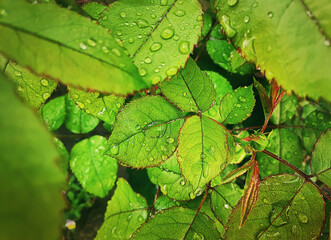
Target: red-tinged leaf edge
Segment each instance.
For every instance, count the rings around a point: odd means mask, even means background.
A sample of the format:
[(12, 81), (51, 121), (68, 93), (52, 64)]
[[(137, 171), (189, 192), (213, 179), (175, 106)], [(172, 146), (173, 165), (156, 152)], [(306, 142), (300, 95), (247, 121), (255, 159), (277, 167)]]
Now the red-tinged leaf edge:
[(221, 184), (225, 184), (230, 182), (234, 180), (247, 172), (251, 168), (254, 163), (253, 161), (249, 161), (242, 166), (238, 168), (237, 168), (229, 173), (222, 179)]

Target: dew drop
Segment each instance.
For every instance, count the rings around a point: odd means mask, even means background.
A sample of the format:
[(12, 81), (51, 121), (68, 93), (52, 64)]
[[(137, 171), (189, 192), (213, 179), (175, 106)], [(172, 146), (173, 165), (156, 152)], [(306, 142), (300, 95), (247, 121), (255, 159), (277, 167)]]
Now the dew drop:
[(117, 155), (119, 152), (119, 146), (117, 145), (113, 145), (111, 149), (110, 150), (111, 153), (115, 155)]
[(141, 76), (145, 76), (147, 73), (146, 69), (142, 68), (140, 70), (139, 68), (139, 73)]
[(268, 12), (268, 17), (271, 18), (273, 17), (273, 12), (269, 11), (271, 12)]
[(87, 42), (88, 45), (92, 47), (95, 47), (96, 46), (96, 42), (92, 39), (88, 39)]
[(238, 104), (237, 102), (236, 107), (241, 108), (241, 104), (239, 102)]
[(244, 18), (244, 22), (247, 23), (249, 22), (250, 18), (249, 16), (245, 16)]
[(108, 53), (109, 51), (108, 47), (107, 46), (103, 46), (102, 49), (102, 50), (104, 53)]
[(230, 206), (227, 204), (226, 204), (223, 206), (227, 209), (229, 209)]
[(48, 99), (50, 96), (50, 94), (48, 93), (44, 93), (42, 96), (44, 100)]
[(171, 77), (172, 76), (176, 74), (178, 69), (176, 68), (178, 67), (171, 67), (167, 69), (166, 72), (167, 76)]
[(161, 37), (166, 40), (171, 38), (174, 34), (174, 32), (172, 28), (166, 28), (164, 29), (163, 29), (161, 33)]
[(168, 1), (166, 0), (161, 0), (161, 4), (160, 2), (161, 6), (163, 6), (167, 5)]
[(181, 180), (180, 183), (181, 186), (185, 186), (186, 183), (185, 180)]
[(266, 205), (267, 204), (270, 202), (265, 198), (264, 197), (263, 201)]
[(151, 58), (150, 57), (146, 57), (144, 61), (144, 62), (148, 64), (152, 62)]
[(144, 222), (144, 217), (141, 215), (138, 216), (138, 221), (140, 222)]
[(41, 85), (47, 87), (49, 83), (48, 84), (48, 80), (44, 79), (41, 80)]
[(198, 188), (194, 193), (195, 196), (200, 196), (202, 193), (202, 188)]
[(152, 19), (155, 19), (156, 17), (155, 13), (154, 15), (153, 13), (151, 16)]
[(174, 13), (176, 16), (181, 17), (185, 15), (187, 13), (183, 10), (179, 10), (181, 9), (178, 10)]
[(161, 50), (162, 44), (158, 42), (156, 42), (152, 44), (150, 48), (150, 50), (154, 52), (159, 50), (160, 48)]
[(148, 22), (147, 21), (143, 19), (139, 19), (137, 22), (137, 26), (140, 28), (146, 28), (150, 26)]
[(193, 192), (189, 193), (189, 195), (190, 199), (194, 199), (196, 197), (194, 193)]
[(207, 177), (209, 173), (209, 166), (210, 165), (207, 164), (203, 165), (203, 177), (207, 178)]
[(236, 31), (235, 29), (231, 27), (230, 23), (230, 19), (229, 16), (225, 15), (224, 14), (221, 18), (221, 22), (224, 27), (224, 29), (228, 37), (231, 38), (235, 36), (237, 32)]
[(229, 6), (233, 6), (237, 4), (238, 0), (228, 0), (227, 2)]
[(121, 52), (116, 48), (114, 48), (111, 50), (112, 52), (113, 53), (117, 56), (119, 56), (117, 57), (121, 56)]
[(126, 17), (126, 13), (125, 12), (121, 12), (120, 15), (123, 19), (124, 18)]
[(257, 7), (258, 5), (257, 1), (256, 3), (255, 1), (252, 5), (253, 7)]
[(324, 42), (324, 43), (326, 46), (330, 46), (331, 44), (330, 45), (330, 40), (326, 39)]
[(105, 21), (108, 19), (108, 15), (107, 17), (106, 15), (102, 17), (102, 20)]
[(85, 105), (83, 103), (79, 102), (77, 102), (77, 104), (81, 109), (85, 107)]
[(129, 43), (133, 43), (134, 42), (133, 38), (129, 38), (128, 41)]
[(241, 96), (239, 96), (239, 100), (242, 102), (246, 102), (247, 101), (245, 97)]
[(308, 217), (305, 215), (300, 213), (299, 215), (299, 219), (302, 223), (306, 224), (308, 221)]
[(296, 225), (293, 225), (291, 229), (292, 234), (297, 235), (299, 233), (298, 228)]
[(180, 41), (179, 44), (179, 52), (183, 54), (185, 54), (189, 53), (190, 47), (189, 47), (190, 45), (188, 41)]
[(129, 222), (132, 218), (132, 215), (130, 213), (127, 217), (127, 221)]
[(200, 233), (195, 232), (193, 236), (193, 239), (196, 240), (204, 240), (205, 239), (203, 235)]
[(155, 73), (159, 73), (160, 71), (160, 69), (158, 68), (156, 68), (153, 70)]
[(23, 74), (19, 71), (15, 71), (15, 75), (18, 77), (19, 77)]
[(170, 138), (172, 137), (168, 138), (167, 137), (166, 142), (170, 144), (174, 142), (175, 141), (174, 138)]
[(7, 14), (5, 9), (0, 9), (0, 16), (6, 16)]
[(154, 76), (152, 79), (152, 84), (156, 84), (161, 81), (161, 77), (157, 75), (158, 76)]

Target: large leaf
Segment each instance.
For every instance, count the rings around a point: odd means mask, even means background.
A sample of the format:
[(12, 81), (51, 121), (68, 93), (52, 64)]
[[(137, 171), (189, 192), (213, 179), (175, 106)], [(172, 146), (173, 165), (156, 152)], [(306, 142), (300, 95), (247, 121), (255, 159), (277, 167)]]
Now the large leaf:
[(183, 113), (166, 100), (160, 96), (150, 96), (138, 99), (126, 105), (124, 109), (119, 113), (112, 134), (109, 139), (110, 151), (106, 152), (118, 160), (123, 164), (137, 168), (152, 166), (156, 166), (170, 157), (177, 147), (177, 140), (180, 128), (183, 123)]
[(0, 181), (1, 185), (0, 212), (0, 239), (24, 239), (28, 240), (45, 239), (60, 239), (60, 225), (62, 222), (61, 212), (64, 207), (64, 203), (60, 193), (64, 186), (64, 176), (54, 162), (59, 156), (51, 137), (43, 126), (41, 121), (37, 118), (27, 106), (23, 105), (21, 101), (14, 94), (14, 87), (9, 84), (9, 81), (0, 74), (0, 130), (1, 134), (0, 143)]
[(325, 215), (325, 207), (323, 199), (316, 188), (310, 182), (304, 183), (304, 180), (297, 176), (284, 174), (268, 178), (260, 183), (259, 198), (246, 223), (239, 229), (241, 202), (234, 210), (230, 216), (227, 226), (226, 239), (299, 239), (305, 240), (317, 238), (321, 232)]
[(222, 99), (220, 105), (220, 110), (219, 110), (221, 122), (227, 124), (236, 124), (241, 122), (248, 118), (251, 114), (253, 110), (255, 104), (255, 100), (252, 88), (252, 86), (246, 87), (241, 87), (236, 89), (232, 92), (225, 95)]
[(196, 189), (203, 186), (218, 175), (225, 167), (228, 161), (233, 157), (235, 149), (233, 137), (224, 127), (215, 121), (205, 116), (192, 116), (186, 120), (181, 130), (179, 138), (179, 143), (177, 155), (179, 164), (184, 178), (192, 184), (194, 189)]
[(132, 239), (153, 240), (164, 239), (168, 239), (171, 235), (171, 239), (203, 239), (207, 240), (220, 239), (220, 234), (217, 230), (212, 220), (204, 214), (200, 213), (195, 217), (196, 211), (186, 208), (179, 207), (175, 208), (172, 208), (161, 213), (157, 215), (151, 219), (144, 225), (134, 233)]
[(87, 113), (92, 115), (112, 126), (115, 121), (115, 118), (123, 104), (125, 100), (123, 97), (119, 97), (113, 94), (109, 95), (102, 96), (99, 92), (88, 92), (72, 88), (69, 88), (70, 95), (74, 102), (83, 110)]
[(141, 196), (133, 191), (129, 184), (123, 179), (119, 178), (117, 182), (117, 187), (114, 194), (112, 198), (108, 203), (108, 206), (105, 215), (105, 219), (102, 225), (97, 234), (95, 240), (114, 239), (119, 239), (121, 240), (128, 239), (131, 235), (147, 218), (147, 204), (145, 199)]
[(217, 10), (217, 16), (226, 33), (236, 48), (240, 48), (240, 50), (247, 60), (255, 62), (265, 74), (266, 78), (270, 80), (275, 78), (279, 85), (289, 91), (295, 91), (298, 95), (303, 96), (308, 95), (315, 99), (322, 97), (330, 101), (331, 97), (330, 92), (331, 90), (329, 68), (331, 64), (330, 29), (330, 18), (328, 14), (331, 7), (331, 1), (295, 1), (287, 0), (279, 1), (275, 0), (259, 1), (252, 0), (242, 1), (230, 1), (236, 4), (228, 4), (228, 0), (217, 0), (215, 6)]
[(195, 192), (192, 185), (184, 179), (181, 173), (177, 160), (176, 154), (175, 154), (159, 166), (157, 167), (147, 169), (150, 178), (152, 182), (159, 185), (162, 193), (168, 196), (177, 200), (189, 200), (194, 198), (197, 196), (193, 193)]
[(179, 1), (173, 0), (154, 0), (156, 1), (144, 0), (135, 1), (127, 0), (120, 0), (109, 6), (103, 13), (99, 21), (100, 24), (110, 29), (113, 35), (125, 46), (139, 70), (140, 74), (148, 85), (155, 84), (163, 80), (176, 74), (179, 68), (184, 66), (194, 46), (198, 41), (202, 26), (202, 15), (201, 8), (197, 0), (183, 0)]
[(78, 180), (82, 185), (84, 189), (93, 194), (100, 197), (105, 197), (108, 193), (113, 187), (115, 183), (117, 174), (117, 162), (114, 158), (104, 155), (105, 148), (108, 140), (101, 136), (95, 135), (90, 138), (85, 139), (74, 145), (71, 151), (70, 156), (70, 163), (71, 169), (74, 173)]
[(58, 97), (51, 100), (47, 103), (41, 108), (41, 114), (46, 124), (51, 131), (56, 130), (64, 123), (66, 115), (66, 97), (64, 96), (60, 96), (62, 97)]
[(331, 133), (331, 129), (329, 129), (324, 133), (322, 134), (318, 140), (315, 145), (312, 153), (311, 168), (313, 173), (317, 174), (317, 178), (322, 181), (330, 187), (331, 187), (331, 160), (330, 151)]
[(183, 69), (175, 76), (168, 81), (165, 81), (159, 86), (162, 92), (166, 97), (168, 99), (175, 104), (181, 109), (188, 112), (204, 112), (209, 109), (212, 105), (216, 95), (213, 85), (209, 77), (203, 72), (199, 68), (193, 59), (189, 57), (189, 59), (184, 69)]
[(112, 92), (122, 94), (130, 93), (148, 87), (141, 78), (136, 68), (124, 51), (118, 44), (108, 31), (74, 12), (59, 7), (54, 4), (30, 4), (23, 0), (2, 0), (1, 5), (2, 13), (0, 19), (0, 35), (5, 37), (0, 38), (0, 52), (3, 52), (9, 59), (14, 59), (20, 64), (24, 66), (28, 66), (34, 71), (39, 74), (45, 74), (61, 81), (66, 84), (107, 92)]
[[(274, 129), (270, 134), (268, 138), (269, 143), (266, 149), (267, 150), (284, 159), (290, 163), (300, 169), (303, 160), (304, 154), (299, 137), (292, 131), (288, 129), (282, 128), (284, 129)], [(257, 153), (257, 158), (259, 162), (260, 172), (261, 177), (265, 177), (273, 174), (284, 173), (291, 173), (294, 171), (289, 168), (283, 164), (271, 157), (270, 157), (263, 153)]]
[[(10, 61), (6, 65), (4, 72), (12, 81), (16, 83), (17, 87), (17, 91), (19, 95), (33, 107), (37, 109), (41, 107), (44, 102), (50, 97), (52, 93), (55, 89), (57, 85), (55, 81), (38, 76), (34, 74), (29, 70), (18, 65)], [(0, 57), (1, 59), (1, 54)]]

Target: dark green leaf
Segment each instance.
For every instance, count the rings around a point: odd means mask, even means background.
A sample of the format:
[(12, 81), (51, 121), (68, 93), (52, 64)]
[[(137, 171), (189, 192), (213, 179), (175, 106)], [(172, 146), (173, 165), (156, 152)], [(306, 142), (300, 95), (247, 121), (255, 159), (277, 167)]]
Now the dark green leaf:
[(159, 87), (168, 100), (176, 105), (181, 109), (188, 112), (204, 112), (208, 110), (212, 105), (216, 95), (212, 82), (208, 76), (203, 72), (199, 68), (192, 58), (189, 58), (185, 68), (181, 70), (178, 74), (168, 81), (164, 81)]
[(133, 235), (132, 239), (154, 240), (163, 239), (167, 239), (170, 235), (172, 239), (203, 239), (208, 240), (219, 239), (220, 235), (215, 226), (212, 220), (204, 214), (200, 213), (195, 217), (196, 211), (186, 208), (179, 207), (175, 207), (158, 214), (139, 229)]
[(325, 215), (324, 201), (316, 188), (312, 184), (308, 182), (304, 184), (304, 180), (297, 176), (284, 174), (268, 178), (260, 183), (259, 198), (255, 207), (248, 218), (247, 222), (239, 230), (240, 212), (242, 202), (236, 207), (230, 216), (227, 226), (228, 230), (226, 234), (226, 239), (296, 239), (309, 240), (318, 237), (321, 231)]
[(263, 109), (265, 119), (267, 119), (268, 118), (271, 111), (272, 104), (270, 100), (269, 95), (266, 90), (261, 83), (254, 78), (254, 86), (257, 90), (259, 94), (261, 102)]
[(202, 23), (202, 15), (201, 8), (197, 0), (184, 0), (180, 1), (170, 0), (160, 0), (156, 1), (144, 0), (135, 1), (127, 0), (119, 0), (108, 7), (103, 13), (99, 21), (100, 24), (110, 29), (114, 37), (118, 39), (127, 49), (145, 82), (149, 86), (157, 83), (176, 74), (179, 68), (183, 67), (198, 40), (201, 33)]
[(252, 88), (252, 86), (246, 87), (241, 87), (236, 89), (232, 92), (225, 95), (222, 99), (220, 105), (220, 112), (221, 122), (227, 124), (236, 124), (240, 123), (246, 119), (250, 116), (255, 104), (255, 100)]
[(28, 240), (45, 239), (55, 240), (60, 238), (60, 226), (62, 223), (62, 211), (65, 206), (61, 192), (64, 186), (64, 176), (56, 165), (54, 161), (58, 159), (59, 155), (50, 135), (43, 126), (41, 122), (30, 109), (17, 98), (14, 93), (14, 88), (7, 79), (6, 80), (0, 72), (0, 130), (1, 134), (0, 143), (0, 179), (2, 191), (0, 201), (0, 238), (5, 240), (20, 239)]
[(172, 155), (177, 146), (177, 140), (180, 128), (183, 123), (183, 113), (166, 100), (160, 96), (150, 96), (135, 100), (125, 106), (125, 107), (118, 115), (112, 134), (109, 139), (110, 151), (106, 154), (109, 154), (121, 162), (122, 164), (138, 168), (158, 165)]
[(225, 167), (228, 161), (233, 157), (235, 150), (234, 140), (231, 134), (221, 125), (215, 121), (205, 116), (192, 116), (186, 120), (181, 130), (179, 138), (179, 143), (177, 155), (179, 164), (182, 171), (183, 176), (192, 184), (194, 189), (200, 188), (218, 175)]
[(117, 187), (114, 194), (112, 198), (108, 203), (108, 206), (105, 215), (105, 219), (103, 224), (99, 230), (95, 239), (96, 240), (100, 240), (109, 239), (113, 240), (117, 239), (121, 240), (125, 239), (129, 239), (131, 235), (147, 218), (147, 204), (145, 199), (140, 195), (135, 193), (127, 182), (123, 179), (119, 178), (117, 182)]
[(274, 110), (272, 115), (270, 119), (270, 121), (277, 125), (284, 123), (292, 119), (293, 116), (297, 114), (298, 110), (298, 101), (297, 97), (293, 94), (291, 96), (285, 95), (284, 95), (282, 99), (275, 109)]
[(43, 118), (46, 124), (49, 128), (49, 130), (53, 131), (58, 129), (64, 122), (66, 115), (66, 103), (65, 96), (61, 96), (53, 99), (47, 103), (42, 107), (41, 112)]
[(0, 35), (5, 37), (0, 38), (0, 52), (2, 52), (11, 59), (14, 59), (23, 66), (28, 66), (35, 72), (39, 74), (46, 74), (58, 79), (64, 83), (85, 88), (94, 89), (104, 92), (112, 92), (120, 94), (126, 94), (148, 87), (140, 77), (136, 68), (130, 59), (108, 31), (76, 13), (52, 4), (30, 4), (23, 0), (2, 0), (1, 7), (3, 13), (0, 18)]
[(305, 126), (309, 128), (313, 128), (322, 131), (324, 131), (331, 127), (331, 112), (322, 111), (316, 110), (308, 115), (306, 119), (304, 120)]
[(89, 191), (88, 192), (100, 197), (105, 197), (108, 193), (113, 187), (115, 183), (117, 174), (117, 162), (114, 158), (104, 155), (105, 148), (108, 141), (102, 136), (94, 135), (92, 138), (85, 139), (74, 145), (71, 151), (70, 156), (70, 163), (71, 169), (85, 190)]

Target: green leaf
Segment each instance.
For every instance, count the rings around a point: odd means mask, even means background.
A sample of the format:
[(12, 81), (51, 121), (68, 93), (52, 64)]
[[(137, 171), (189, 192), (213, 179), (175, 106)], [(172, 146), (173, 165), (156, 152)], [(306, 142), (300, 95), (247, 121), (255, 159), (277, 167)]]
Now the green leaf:
[(326, 132), (321, 135), (315, 145), (312, 154), (311, 167), (313, 174), (317, 174), (317, 178), (326, 184), (330, 187), (331, 187), (331, 162), (330, 151), (331, 133), (331, 129), (328, 129)]
[(150, 96), (137, 99), (126, 105), (118, 115), (112, 134), (109, 139), (110, 151), (106, 152), (125, 165), (137, 168), (152, 166), (156, 166), (170, 157), (177, 147), (177, 140), (180, 128), (184, 121), (182, 112), (160, 96)]
[(292, 96), (284, 95), (282, 99), (273, 112), (273, 113), (270, 119), (271, 122), (277, 125), (284, 123), (292, 119), (294, 115), (298, 113), (298, 101), (297, 97), (294, 94), (290, 95)]
[(62, 212), (65, 206), (61, 192), (64, 186), (64, 176), (56, 165), (54, 160), (58, 159), (59, 155), (50, 135), (43, 126), (42, 123), (35, 115), (28, 106), (24, 105), (14, 94), (14, 87), (0, 72), (0, 130), (1, 134), (0, 143), (0, 151), (1, 155), (0, 168), (1, 195), (0, 202), (0, 239), (23, 239), (27, 240), (46, 239), (56, 240), (60, 238), (60, 226), (62, 223)]
[(199, 40), (201, 41), (203, 38), (207, 36), (210, 31), (212, 27), (212, 18), (215, 18), (215, 14), (210, 10), (212, 9), (208, 9), (208, 10), (204, 12), (203, 17), (203, 24), (201, 36)]
[(227, 124), (236, 124), (240, 123), (246, 119), (250, 116), (255, 104), (255, 100), (252, 88), (252, 86), (239, 87), (232, 92), (225, 95), (221, 100), (219, 114), (220, 112), (221, 122)]
[(98, 20), (100, 18), (100, 14), (106, 9), (106, 6), (103, 5), (96, 2), (89, 2), (83, 6), (84, 11), (88, 13), (93, 19)]
[[(194, 193), (195, 191), (190, 183), (186, 181), (182, 175), (177, 161), (177, 157), (176, 152), (175, 154), (159, 166), (152, 168), (147, 169), (150, 178), (152, 182), (160, 186), (160, 188), (163, 194), (169, 197), (180, 201), (193, 199), (197, 196)], [(200, 195), (203, 191), (199, 191)]]
[(29, 66), (32, 70), (38, 74), (46, 74), (66, 84), (82, 87), (82, 88), (95, 89), (104, 92), (111, 92), (121, 94), (127, 94), (147, 87), (139, 75), (132, 61), (118, 44), (108, 31), (76, 13), (52, 4), (30, 4), (23, 0), (12, 1), (10, 0), (2, 0), (1, 7), (3, 13), (0, 18), (0, 36), (7, 36), (0, 39), (0, 52), (3, 52), (9, 59), (14, 59), (20, 64), (24, 66)]
[(172, 239), (220, 239), (220, 235), (215, 226), (212, 220), (204, 214), (200, 213), (195, 217), (196, 211), (186, 208), (179, 207), (175, 207), (158, 214), (153, 218), (152, 218), (144, 225), (134, 233), (132, 239), (154, 240), (161, 239), (167, 239), (170, 235)]
[(228, 218), (233, 208), (235, 207), (242, 196), (243, 195), (243, 191), (237, 184), (233, 183), (229, 183), (227, 184), (221, 185), (214, 188), (211, 195), (211, 207), (214, 214), (221, 222), (223, 224), (225, 224), (228, 220)]
[(8, 61), (4, 70), (3, 71), (8, 77), (11, 80), (16, 83), (18, 95), (20, 96), (33, 107), (37, 109), (41, 107), (50, 96), (55, 89), (57, 85), (55, 81), (38, 76), (34, 74), (29, 70), (10, 61)]
[(307, 182), (297, 176), (284, 174), (268, 178), (260, 183), (259, 198), (246, 223), (239, 230), (240, 211), (242, 202), (236, 207), (230, 216), (227, 226), (226, 239), (300, 239), (305, 240), (317, 238), (320, 234), (325, 216), (325, 209), (324, 202), (318, 191), (311, 183)]
[(125, 98), (116, 96), (115, 94), (110, 95), (106, 95), (102, 96), (99, 92), (88, 92), (72, 88), (69, 88), (69, 92), (71, 97), (76, 104), (83, 110), (87, 113), (101, 120), (110, 125), (113, 125), (115, 121), (115, 118), (125, 101)]
[(133, 191), (129, 184), (123, 178), (119, 178), (117, 182), (117, 187), (114, 194), (112, 198), (108, 203), (108, 206), (105, 215), (105, 219), (103, 223), (96, 236), (95, 240), (114, 239), (129, 239), (132, 233), (146, 220), (148, 215), (147, 208), (147, 204), (145, 199), (141, 196)]
[(219, 114), (218, 115), (221, 100), (224, 96), (225, 94), (233, 91), (232, 87), (228, 80), (219, 74), (215, 72), (209, 71), (205, 71), (212, 81), (214, 88), (216, 92), (216, 99), (212, 106), (207, 112), (203, 113), (205, 115), (214, 119), (218, 121), (221, 121)]
[[(331, 97), (330, 92), (331, 90), (329, 68), (331, 64), (330, 29), (328, 10), (331, 6), (331, 1), (294, 1), (288, 0), (280, 1), (274, 0), (259, 2), (254, 0), (242, 1), (234, 1), (236, 4), (228, 4), (226, 0), (217, 0), (215, 6), (217, 12), (217, 16), (224, 29), (226, 34), (231, 40), (235, 47), (239, 48), (245, 58), (260, 67), (268, 80), (275, 78), (278, 84), (289, 92), (294, 91), (300, 96), (304, 96), (308, 95), (315, 99), (322, 97), (330, 101)], [(324, 33), (329, 33), (328, 38)], [(316, 13), (318, 19), (314, 18)]]
[(58, 138), (54, 138), (54, 141), (57, 148), (58, 152), (60, 156), (59, 160), (57, 162), (58, 165), (64, 174), (67, 176), (68, 172), (69, 164), (69, 154), (65, 146), (62, 141), (61, 142)]
[(100, 24), (111, 30), (113, 36), (119, 40), (125, 47), (128, 51), (138, 69), (140, 74), (148, 86), (159, 82), (176, 74), (179, 68), (183, 67), (198, 40), (201, 33), (202, 23), (202, 14), (200, 5), (197, 0), (184, 0), (180, 1), (172, 0), (160, 0), (156, 1), (144, 0), (135, 1), (125, 0), (119, 0), (108, 7), (99, 21)]
[(233, 156), (235, 151), (234, 140), (231, 134), (221, 125), (208, 117), (202, 116), (192, 116), (186, 120), (180, 132), (178, 149), (177, 153), (178, 161), (184, 177), (187, 180), (192, 184), (194, 189), (200, 188), (218, 175), (225, 167), (227, 163)]
[(236, 168), (230, 172), (225, 176), (222, 178), (220, 184), (225, 184), (230, 182), (234, 180), (244, 174), (249, 170), (251, 169), (254, 162), (253, 161), (249, 161), (242, 166), (238, 168)]
[(64, 122), (66, 114), (66, 103), (65, 96), (60, 96), (62, 97), (58, 97), (51, 100), (47, 103), (41, 108), (41, 114), (44, 120), (50, 131), (53, 131), (58, 129)]
[(331, 127), (331, 113), (327, 111), (323, 111), (317, 110), (308, 115), (307, 118), (304, 119), (305, 126), (309, 128), (313, 128), (322, 131), (324, 131)]
[(85, 139), (74, 145), (71, 151), (70, 156), (70, 163), (71, 169), (85, 190), (89, 191), (88, 192), (100, 197), (105, 197), (108, 193), (113, 187), (115, 183), (117, 174), (117, 162), (114, 158), (104, 155), (105, 149), (107, 142), (106, 138), (101, 136), (95, 135), (90, 138)]
[(164, 195), (163, 195), (159, 197), (158, 197), (156, 201), (155, 202), (154, 207), (156, 211), (160, 211), (173, 207), (178, 206), (180, 203)]
[(74, 133), (87, 133), (91, 131), (99, 124), (99, 120), (96, 118), (88, 114), (81, 110), (80, 109), (69, 96), (68, 94), (66, 97), (66, 117), (64, 123), (67, 129)]
[(271, 111), (272, 105), (271, 101), (270, 100), (269, 95), (266, 90), (261, 83), (254, 78), (254, 86), (257, 90), (259, 94), (261, 102), (263, 109), (265, 120), (267, 120)]
[(250, 74), (254, 72), (255, 68), (254, 64), (248, 62), (243, 58), (239, 54), (235, 48), (227, 41), (225, 37), (221, 32), (219, 23), (212, 31), (209, 39), (206, 45), (207, 51), (211, 58), (215, 63), (223, 68), (229, 72), (238, 73), (242, 75), (246, 74)]
[[(288, 129), (282, 128), (284, 129), (275, 129), (268, 135), (269, 143), (266, 149), (267, 150), (284, 159), (290, 163), (300, 169), (304, 154), (299, 137), (292, 131)], [(257, 159), (259, 162), (260, 172), (261, 178), (268, 176), (280, 173), (292, 173), (293, 171), (285, 165), (263, 153), (257, 153)]]
[(169, 101), (173, 103), (177, 106), (184, 111), (191, 112), (204, 112), (208, 110), (212, 105), (216, 95), (212, 82), (208, 76), (203, 72), (199, 68), (193, 59), (189, 58), (185, 68), (180, 71), (176, 76), (172, 77), (169, 81), (165, 81), (159, 86), (162, 92)]

